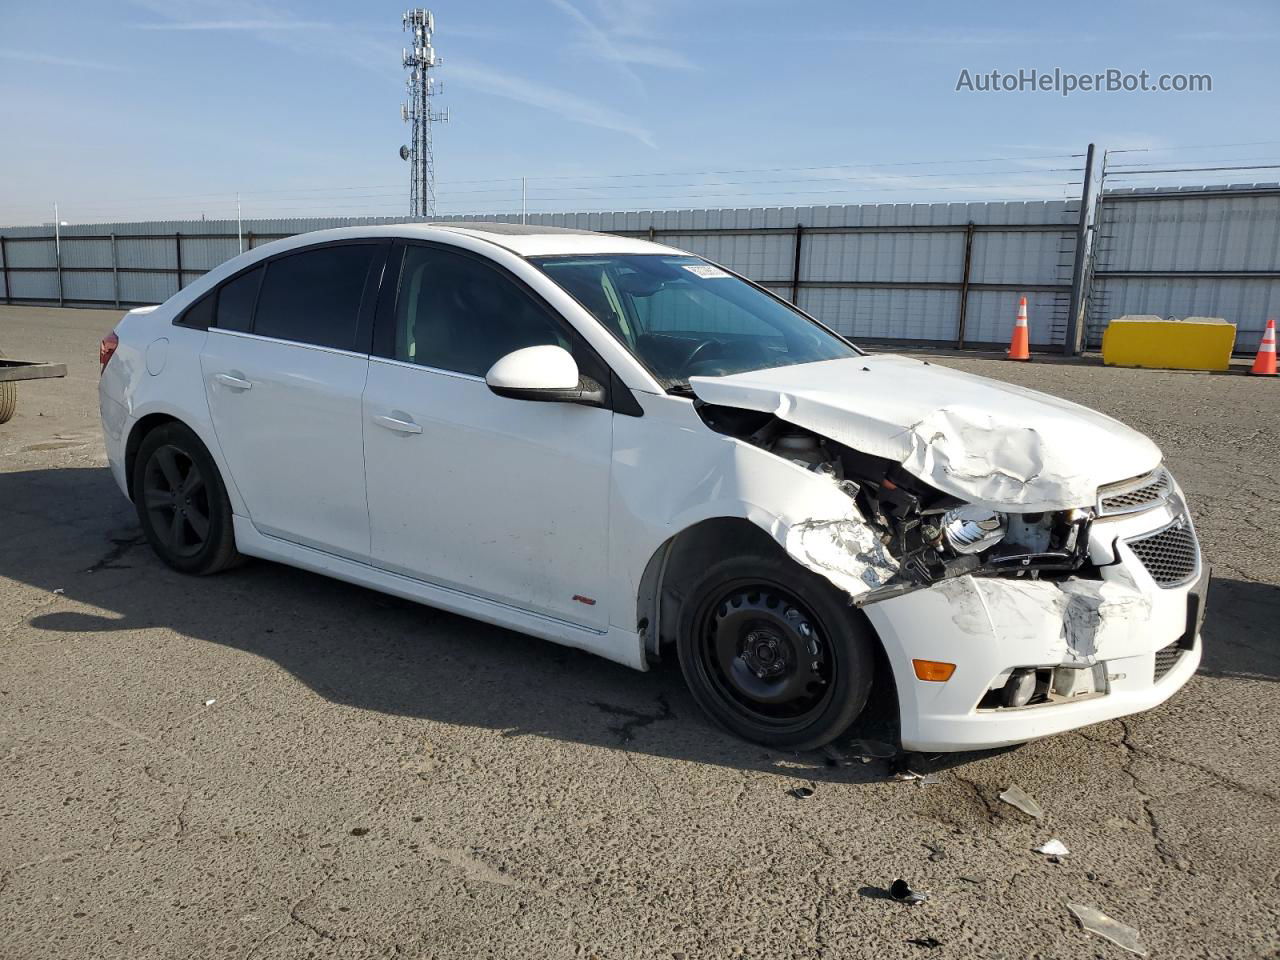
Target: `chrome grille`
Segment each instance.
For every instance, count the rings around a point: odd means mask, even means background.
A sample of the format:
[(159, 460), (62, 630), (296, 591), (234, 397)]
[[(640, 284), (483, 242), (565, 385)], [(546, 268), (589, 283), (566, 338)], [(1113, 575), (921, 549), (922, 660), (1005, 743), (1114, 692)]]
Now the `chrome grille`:
[(1099, 492), (1098, 516), (1116, 515), (1137, 512), (1155, 507), (1166, 501), (1173, 492), (1173, 480), (1168, 471), (1161, 467), (1149, 474), (1116, 484), (1101, 488)]
[(1159, 682), (1176, 664), (1181, 655), (1185, 652), (1178, 641), (1176, 641), (1157, 651), (1155, 655), (1154, 670), (1154, 680)]
[(1185, 516), (1180, 516), (1172, 523), (1161, 529), (1126, 542), (1151, 576), (1162, 587), (1169, 588), (1189, 582), (1197, 573), (1199, 566), (1198, 544), (1190, 524)]

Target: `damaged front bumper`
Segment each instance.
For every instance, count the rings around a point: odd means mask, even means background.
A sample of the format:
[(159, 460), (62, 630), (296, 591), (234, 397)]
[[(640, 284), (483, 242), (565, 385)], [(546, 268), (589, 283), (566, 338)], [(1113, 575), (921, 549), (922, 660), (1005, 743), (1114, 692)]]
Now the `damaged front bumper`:
[[(1194, 545), (1194, 532), (1179, 495), (1160, 507), (1137, 515), (1094, 522), (1088, 552), (1102, 579), (1069, 578), (1061, 581), (964, 576), (862, 606), (880, 637), (893, 670), (900, 705), (902, 746), (914, 750), (953, 751), (1010, 745), (1150, 709), (1166, 700), (1194, 674), (1201, 657), (1199, 630), (1209, 578), (1196, 545), (1194, 570), (1175, 580), (1149, 552), (1140, 557), (1141, 542), (1156, 532), (1183, 528)], [(992, 694), (1012, 673), (1030, 668), (1049, 678), (1078, 669), (1087, 682), (1023, 707), (994, 705)], [(946, 683), (918, 680), (913, 660), (952, 662), (956, 668)]]

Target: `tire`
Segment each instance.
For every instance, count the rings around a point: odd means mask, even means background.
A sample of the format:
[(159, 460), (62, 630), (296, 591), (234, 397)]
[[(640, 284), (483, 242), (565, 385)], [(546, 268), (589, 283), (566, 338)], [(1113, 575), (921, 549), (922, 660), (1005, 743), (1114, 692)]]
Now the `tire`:
[(195, 575), (213, 574), (238, 563), (242, 559), (235, 546), (231, 506), (215, 462), (197, 436), (183, 424), (172, 422), (157, 427), (142, 439), (133, 467), (133, 493), (138, 516), (148, 542), (166, 564), (183, 573)]
[[(2, 381), (0, 385), (0, 425), (10, 421), (15, 413), (17, 398), (17, 383), (13, 381)], [(1, 351), (0, 358), (5, 356)]]
[(695, 581), (680, 608), (676, 652), (692, 697), (711, 718), (740, 738), (774, 748), (805, 751), (825, 745), (846, 731), (865, 707), (873, 679), (875, 642), (870, 629), (837, 588), (780, 553), (776, 555), (746, 555), (728, 558), (711, 566)]

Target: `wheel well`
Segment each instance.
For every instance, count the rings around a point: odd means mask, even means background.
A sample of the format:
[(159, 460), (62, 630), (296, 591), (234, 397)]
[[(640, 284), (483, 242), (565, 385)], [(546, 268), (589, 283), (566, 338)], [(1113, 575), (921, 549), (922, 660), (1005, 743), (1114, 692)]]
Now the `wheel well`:
[(134, 426), (126, 442), (125, 455), (125, 478), (129, 497), (133, 499), (133, 484), (134, 466), (138, 450), (145, 436), (158, 427), (168, 422), (180, 422), (177, 418), (167, 414), (157, 413), (148, 415), (140, 419)]
[(654, 661), (660, 659), (661, 647), (675, 642), (677, 617), (688, 587), (698, 572), (726, 553), (782, 551), (780, 547), (767, 532), (744, 518), (722, 517), (704, 520), (682, 531), (664, 542), (647, 564), (640, 586), (637, 613), (639, 627), (645, 638), (646, 654)]
[[(664, 542), (649, 561), (641, 580), (637, 607), (638, 627), (645, 639), (645, 654), (654, 663), (661, 659), (662, 648), (675, 643), (680, 606), (697, 574), (715, 560), (729, 553), (750, 552), (765, 554), (772, 552), (785, 553), (783, 547), (767, 532), (750, 521), (742, 518), (723, 517), (705, 520), (682, 531)], [(897, 720), (897, 697), (892, 668), (877, 631), (862, 611), (858, 610), (857, 615), (866, 625), (868, 632), (875, 640), (876, 675), (871, 696), (881, 707), (885, 715)]]

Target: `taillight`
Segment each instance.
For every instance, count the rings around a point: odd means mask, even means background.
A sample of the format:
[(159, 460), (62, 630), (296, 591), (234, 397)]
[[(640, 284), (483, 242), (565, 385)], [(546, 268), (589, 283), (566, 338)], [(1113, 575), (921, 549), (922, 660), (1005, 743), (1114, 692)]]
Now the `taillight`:
[(119, 342), (118, 337), (114, 331), (103, 338), (100, 342), (100, 350), (99, 357), (101, 368), (104, 369), (118, 347)]

